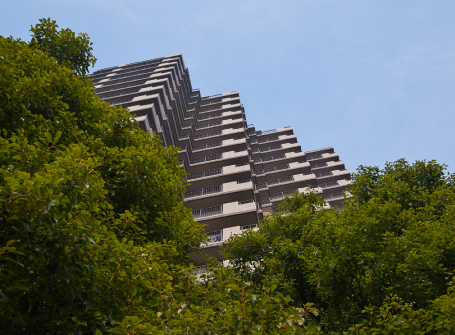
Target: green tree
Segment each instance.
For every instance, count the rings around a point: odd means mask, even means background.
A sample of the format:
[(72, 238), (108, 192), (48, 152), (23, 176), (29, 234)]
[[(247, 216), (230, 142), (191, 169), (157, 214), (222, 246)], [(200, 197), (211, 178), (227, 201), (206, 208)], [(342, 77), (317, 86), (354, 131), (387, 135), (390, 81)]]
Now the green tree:
[[(376, 316), (382, 313), (378, 308), (384, 305), (384, 311), (392, 307), (390, 297), (394, 297), (410, 311), (433, 311), (436, 301), (449, 300), (447, 285), (453, 277), (455, 268), (455, 234), (454, 219), (455, 199), (454, 176), (445, 174), (445, 166), (433, 162), (418, 161), (412, 164), (399, 160), (392, 163), (387, 163), (384, 169), (361, 166), (353, 177), (354, 181), (349, 189), (351, 196), (342, 209), (322, 210), (323, 202), (316, 194), (297, 194), (285, 200), (283, 207), (285, 214), (275, 214), (262, 222), (260, 230), (233, 237), (226, 246), (225, 254), (239, 275), (259, 283), (266, 283), (272, 278), (281, 278), (284, 288), (299, 303), (312, 302), (321, 310), (320, 321), (327, 332), (342, 332), (357, 324), (364, 324), (368, 314)], [(427, 327), (429, 320), (421, 320)]]
[(93, 48), (87, 33), (81, 33), (77, 36), (69, 29), (65, 29), (57, 30), (58, 26), (55, 20), (47, 19), (40, 19), (40, 23), (31, 28), (32, 33), (32, 38), (29, 44), (30, 47), (39, 49), (49, 56), (54, 58), (60, 64), (65, 65), (79, 74), (86, 74), (90, 66), (94, 66), (96, 59), (92, 53)]
[[(150, 264), (166, 262), (167, 267), (188, 265), (187, 253), (198, 249), (204, 239), (201, 226), (193, 220), (189, 211), (183, 207), (181, 196), (185, 186), (184, 172), (178, 165), (176, 149), (163, 147), (158, 139), (142, 131), (127, 110), (110, 107), (96, 95), (90, 79), (75, 72), (85, 71), (82, 59), (87, 45), (67, 29), (55, 34), (55, 22), (42, 20), (34, 31), (40, 45), (40, 49), (18, 40), (0, 37), (0, 126), (1, 130), (0, 163), (1, 290), (1, 328), (22, 332), (49, 333), (58, 329), (63, 332), (80, 327), (101, 327), (103, 323), (118, 321), (128, 312), (128, 301), (133, 291), (147, 290), (158, 276), (167, 276), (172, 270), (157, 275)], [(75, 50), (69, 52), (69, 58), (59, 53), (63, 44)]]
[(319, 330), (312, 320), (317, 311), (311, 306), (289, 306), (290, 299), (271, 287), (253, 286), (233, 277), (229, 269), (210, 269), (208, 278), (193, 273), (187, 253), (198, 250), (206, 238), (200, 225), (192, 219), (191, 212), (182, 205), (182, 194), (185, 189), (185, 171), (179, 167), (176, 148), (163, 148), (158, 138), (142, 131), (126, 109), (110, 107), (99, 99), (89, 78), (80, 74), (87, 71), (88, 62), (94, 61), (86, 34), (77, 39), (68, 29), (57, 32), (55, 21), (43, 20), (32, 30), (35, 36), (30, 43), (0, 36), (0, 328), (3, 333), (32, 334), (142, 334), (184, 333), (188, 334), (217, 333), (258, 333), (317, 334)]

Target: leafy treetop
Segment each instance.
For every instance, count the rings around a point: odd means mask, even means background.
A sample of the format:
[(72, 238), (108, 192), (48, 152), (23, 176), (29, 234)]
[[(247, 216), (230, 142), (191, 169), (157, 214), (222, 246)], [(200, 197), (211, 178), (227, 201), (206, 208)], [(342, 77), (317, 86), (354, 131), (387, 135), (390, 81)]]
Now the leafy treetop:
[(90, 66), (94, 66), (96, 59), (92, 53), (93, 48), (91, 47), (93, 44), (86, 33), (79, 33), (77, 37), (70, 29), (65, 29), (57, 30), (58, 26), (55, 20), (47, 19), (42, 18), (40, 23), (31, 28), (32, 33), (32, 38), (29, 44), (30, 47), (39, 49), (49, 56), (54, 57), (58, 63), (67, 66), (79, 74), (87, 74)]

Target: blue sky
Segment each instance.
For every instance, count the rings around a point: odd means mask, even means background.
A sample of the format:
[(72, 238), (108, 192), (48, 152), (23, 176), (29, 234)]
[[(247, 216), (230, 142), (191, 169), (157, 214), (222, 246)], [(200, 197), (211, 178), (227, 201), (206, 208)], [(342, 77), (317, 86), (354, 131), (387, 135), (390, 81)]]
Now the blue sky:
[(387, 161), (405, 158), (409, 161), (434, 159), (448, 165), (451, 172), (455, 172), (454, 137), (455, 115), (455, 1), (360, 0), (202, 1), (195, 0), (137, 1), (100, 0), (32, 1), (3, 2), (0, 17), (0, 34), (29, 40), (29, 29), (43, 17), (49, 17), (57, 21), (60, 27), (88, 33), (94, 44), (94, 52), (98, 60), (94, 70), (174, 54), (182, 53), (194, 88), (200, 88), (203, 96), (237, 90), (245, 107), (248, 123), (254, 123), (257, 129), (265, 130), (292, 125), (304, 151), (333, 146), (351, 172), (360, 164), (382, 166)]

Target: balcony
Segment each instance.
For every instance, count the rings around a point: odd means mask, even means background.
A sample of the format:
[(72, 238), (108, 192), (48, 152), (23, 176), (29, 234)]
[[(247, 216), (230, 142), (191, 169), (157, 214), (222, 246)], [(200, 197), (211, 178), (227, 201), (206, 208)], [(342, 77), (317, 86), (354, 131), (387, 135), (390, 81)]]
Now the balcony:
[(211, 195), (215, 193), (223, 192), (223, 185), (219, 185), (215, 186), (212, 186), (212, 187), (197, 189), (199, 190), (188, 191), (184, 193), (183, 198), (185, 199), (202, 196)]
[(286, 154), (278, 154), (280, 155), (271, 156), (263, 158), (259, 157), (260, 158), (253, 158), (251, 155), (249, 159), (254, 161), (254, 163), (266, 162), (275, 160), (280, 159), (286, 158)]
[(218, 231), (207, 232), (205, 233), (208, 237), (207, 243), (212, 243), (219, 242), (223, 241), (223, 230), (216, 230)]
[(257, 203), (250, 199), (245, 201), (236, 201), (216, 206), (194, 210), (192, 211), (194, 219), (198, 222), (209, 224), (211, 230), (220, 230), (232, 226), (233, 219), (236, 222), (242, 222), (244, 225), (257, 224)]
[[(203, 103), (203, 105), (201, 102), (201, 107), (210, 105), (211, 104), (221, 103), (223, 99), (213, 99), (215, 100), (208, 101)], [(218, 95), (221, 96), (221, 95), (222, 94)]]
[(340, 192), (341, 193), (328, 194), (323, 196), (325, 201), (335, 200), (337, 199), (344, 198), (344, 194)]
[(275, 137), (273, 137), (265, 139), (255, 139), (251, 140), (251, 143), (260, 143), (258, 144), (274, 141), (279, 140), (279, 137), (277, 136)]
[(217, 132), (212, 132), (199, 135), (194, 136), (194, 139), (198, 139), (220, 135), (222, 134), (222, 131), (215, 131)]
[(338, 181), (334, 181), (332, 182), (320, 184), (316, 185), (319, 187), (323, 189), (326, 188), (337, 186), (339, 185)]
[(274, 194), (304, 187), (308, 187), (310, 185), (316, 185), (316, 179), (314, 174), (304, 175), (300, 173), (298, 174), (290, 175), (265, 181), (256, 185), (255, 186), (255, 191), (259, 193), (260, 198), (266, 198), (270, 196), (270, 194)]
[(200, 172), (194, 173), (187, 176), (187, 180), (196, 179), (212, 176), (222, 174), (223, 172), (223, 168), (217, 168), (219, 169), (214, 169)]
[(291, 190), (287, 191), (271, 194), (270, 197), (265, 198), (261, 199), (261, 201), (260, 202), (262, 206), (270, 204), (274, 201), (282, 200), (283, 199), (287, 196), (291, 195), (294, 190)]
[(223, 141), (217, 141), (219, 142), (215, 142), (207, 144), (197, 146), (193, 147), (193, 151), (202, 150), (211, 148), (218, 147), (223, 145)]
[(315, 174), (316, 178), (326, 177), (328, 176), (332, 176), (333, 174), (333, 172), (331, 171), (326, 171), (328, 172), (317, 173)]
[(267, 188), (272, 185), (283, 183), (287, 182), (294, 181), (294, 176), (290, 176), (286, 177), (275, 179), (270, 180), (264, 183), (258, 184), (255, 185), (255, 189), (257, 190), (265, 188)]
[(280, 143), (280, 145), (271, 146), (262, 148), (256, 148), (252, 149), (253, 154), (254, 153), (259, 152), (265, 152), (269, 151), (283, 148), (283, 147)]
[(202, 125), (198, 125), (194, 128), (198, 130), (200, 129), (216, 126), (221, 125), (222, 123), (222, 121), (217, 121), (219, 122), (215, 122)]
[(244, 130), (242, 126), (235, 128), (228, 128), (212, 132), (196, 135), (195, 134), (194, 139), (198, 141), (202, 141), (207, 138), (207, 140), (212, 137), (219, 136), (229, 138), (227, 137), (232, 137), (231, 134), (238, 134), (243, 140), (244, 136)]
[[(282, 127), (265, 131), (255, 131), (255, 133), (257, 136), (261, 136), (273, 133), (277, 133), (278, 136), (281, 132), (281, 136), (284, 133), (289, 135), (293, 135), (293, 128), (289, 126), (290, 127)], [(259, 139), (261, 137), (258, 137), (258, 141)]]
[(329, 170), (331, 171), (326, 171), (318, 173), (315, 173), (316, 178), (318, 179), (318, 183), (325, 183), (334, 181), (342, 179), (350, 179), (350, 174), (349, 170)]
[(216, 206), (200, 209), (192, 210), (193, 218), (195, 220), (217, 215), (223, 214), (223, 206), (221, 205), (217, 206)]
[(352, 196), (349, 192), (345, 191), (345, 193), (342, 192), (338, 192), (330, 194), (324, 194), (324, 199), (328, 205), (332, 208), (337, 207), (339, 208), (343, 206), (343, 203), (345, 199), (345, 197), (348, 198)]
[(312, 162), (310, 163), (313, 167), (313, 165), (317, 165), (323, 163), (331, 161), (338, 161), (339, 159), (339, 157), (337, 153), (324, 153), (320, 154), (314, 154), (310, 155), (306, 154), (306, 160)]
[(282, 165), (271, 167), (265, 169), (259, 170), (254, 170), (253, 173), (257, 175), (260, 175), (265, 174), (271, 172), (287, 169), (291, 168), (289, 164), (285, 164), (283, 165)]
[(256, 148), (252, 149), (253, 159), (259, 158), (261, 157), (258, 155), (262, 155), (264, 151), (265, 152), (270, 152), (268, 151), (274, 152), (270, 155), (275, 156), (281, 154), (286, 154), (292, 152), (301, 151), (301, 147), (300, 144), (295, 142), (296, 143), (284, 143), (276, 145), (263, 148)]
[(223, 155), (221, 154), (217, 154), (215, 155), (207, 156), (195, 159), (191, 159), (190, 162), (190, 164), (197, 164), (201, 163), (206, 162), (217, 160), (219, 160), (223, 158)]
[(186, 179), (191, 182), (192, 186), (196, 189), (218, 185), (231, 182), (235, 182), (239, 180), (243, 180), (250, 179), (251, 177), (250, 167), (249, 164), (245, 165), (240, 165), (236, 166), (235, 164), (214, 169), (198, 172), (191, 173)]
[(273, 166), (258, 170), (251, 171), (257, 176), (259, 182), (261, 178), (265, 178), (267, 175), (267, 178), (279, 178), (287, 176), (291, 174), (295, 175), (298, 174), (304, 174), (310, 172), (309, 165), (307, 162), (302, 163), (296, 162), (292, 162), (290, 163)]
[[(237, 109), (241, 107), (241, 104), (237, 102), (238, 103), (231, 103), (235, 101), (232, 100), (238, 100), (238, 98), (232, 98), (234, 99), (226, 100), (228, 99), (223, 99), (223, 101), (220, 105), (206, 108), (205, 106), (201, 106), (200, 114), (202, 114), (213, 111), (217, 110), (228, 109), (232, 109), (237, 108)], [(227, 103), (232, 102), (229, 104)], [(210, 105), (205, 105), (208, 106)]]
[[(184, 195), (185, 207), (191, 208), (195, 208), (218, 205), (222, 203), (228, 203), (236, 201), (244, 201), (254, 197), (253, 184), (249, 178), (244, 180), (232, 181), (221, 184), (220, 185), (196, 189), (187, 191)], [(192, 185), (189, 187), (193, 187), (197, 185)]]
[(224, 114), (222, 113), (217, 113), (219, 114), (214, 114), (206, 116), (200, 116), (198, 117), (198, 121), (200, 121), (213, 118), (221, 117)]
[(246, 140), (243, 138), (233, 139), (231, 138), (220, 141), (203, 144), (193, 147), (193, 157), (198, 159), (198, 156), (205, 155), (209, 152), (212, 154), (222, 154), (229, 151), (240, 152), (240, 150), (246, 150)]
[(309, 156), (318, 155), (316, 154), (330, 153), (334, 153), (334, 148), (332, 147), (326, 147), (328, 148), (323, 148), (309, 151), (305, 152), (305, 155)]
[(246, 149), (239, 150), (226, 151), (219, 154), (192, 159), (190, 162), (192, 164), (191, 169), (192, 172), (198, 172), (198, 169), (210, 169), (219, 168), (223, 166), (228, 162), (231, 164), (239, 164), (248, 163), (248, 153)]
[[(323, 194), (324, 198), (326, 195), (329, 199), (329, 195), (340, 193), (346, 189), (350, 184), (351, 180), (344, 179), (340, 179), (335, 182), (326, 183), (313, 186), (311, 189), (314, 192), (318, 194)], [(303, 192), (305, 193), (310, 191), (311, 190), (307, 187), (303, 187), (305, 188), (298, 188), (299, 192)]]
[(293, 134), (282, 134), (278, 136), (277, 137), (277, 133), (272, 135), (274, 136), (265, 138), (260, 137), (256, 138), (252, 138), (250, 141), (251, 145), (255, 144), (259, 146), (259, 148), (263, 147), (265, 143), (266, 144), (271, 142), (275, 142), (275, 146), (276, 145), (287, 143), (296, 143), (297, 139), (295, 135)]
[(261, 131), (260, 130), (255, 132), (257, 136), (258, 135), (263, 135), (276, 132), (276, 129), (271, 129), (273, 130)]
[(344, 162), (340, 161), (331, 161), (320, 163), (312, 163), (316, 161), (312, 161), (310, 165), (312, 172), (317, 173), (321, 173), (329, 171), (333, 171), (335, 174), (334, 170), (345, 170)]
[(236, 235), (241, 233), (245, 230), (249, 229), (258, 230), (258, 223), (250, 223), (250, 224), (239, 226), (230, 227), (217, 230), (211, 230), (206, 233), (208, 237), (207, 242), (202, 245), (203, 248), (202, 255), (194, 254), (194, 253), (190, 255), (196, 262), (199, 267), (204, 263), (203, 258), (205, 256), (213, 257), (221, 260), (219, 253), (219, 247), (231, 237), (231, 236)]

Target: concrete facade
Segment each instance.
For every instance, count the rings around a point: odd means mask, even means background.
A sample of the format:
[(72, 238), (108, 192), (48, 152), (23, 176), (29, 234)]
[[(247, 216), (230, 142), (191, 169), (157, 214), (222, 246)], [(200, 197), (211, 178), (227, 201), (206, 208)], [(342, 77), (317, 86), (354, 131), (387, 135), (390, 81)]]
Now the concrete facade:
[[(204, 250), (206, 255), (218, 257), (219, 246), (232, 235), (246, 229), (254, 229), (263, 217), (279, 210), (278, 206), (286, 196), (294, 190), (305, 192), (310, 186), (325, 198), (328, 208), (341, 205), (344, 198), (342, 192), (350, 184), (350, 173), (332, 147), (303, 152), (291, 126), (264, 131), (256, 130), (253, 124), (247, 124), (245, 110), (236, 91), (206, 97), (202, 97), (199, 89), (192, 89), (189, 73), (180, 54), (161, 58), (99, 70), (91, 75), (97, 93), (104, 101), (127, 108), (133, 113), (143, 130), (160, 136), (164, 145), (180, 147), (179, 161), (188, 174), (187, 179), (190, 184), (183, 196), (185, 206), (192, 209), (195, 221), (207, 224), (205, 228), (209, 241)], [(203, 264), (202, 256), (193, 255), (198, 264)]]

